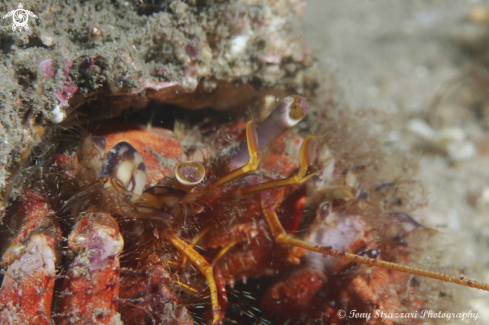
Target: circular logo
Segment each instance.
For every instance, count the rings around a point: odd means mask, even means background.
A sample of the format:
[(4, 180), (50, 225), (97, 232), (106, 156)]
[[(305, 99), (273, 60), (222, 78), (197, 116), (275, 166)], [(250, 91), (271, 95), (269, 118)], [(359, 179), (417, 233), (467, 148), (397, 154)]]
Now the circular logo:
[(14, 12), (13, 17), (13, 22), (18, 28), (22, 28), (26, 26), (28, 21), (28, 16), (24, 9), (18, 9)]
[(3, 18), (4, 19), (11, 16), (13, 21), (12, 30), (14, 31), (18, 29), (20, 30), (29, 31), (28, 18), (30, 16), (36, 18), (38, 18), (34, 13), (28, 10), (23, 9), (23, 7), (22, 3), (19, 3), (18, 9), (13, 10), (6, 14)]
[(337, 312), (338, 317), (341, 319), (345, 317), (346, 317), (346, 311), (341, 309)]

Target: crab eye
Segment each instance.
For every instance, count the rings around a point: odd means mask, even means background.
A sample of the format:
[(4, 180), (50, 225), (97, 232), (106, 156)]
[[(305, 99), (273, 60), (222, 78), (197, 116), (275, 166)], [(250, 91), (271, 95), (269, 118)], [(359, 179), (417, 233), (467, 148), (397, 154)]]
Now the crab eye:
[(179, 163), (176, 169), (176, 175), (177, 179), (181, 184), (186, 185), (196, 185), (200, 183), (203, 179), (205, 175), (205, 169), (203, 165), (198, 162), (183, 162)]
[(205, 176), (205, 167), (201, 163), (197, 162), (190, 161), (188, 162), (182, 162), (177, 165), (175, 174), (177, 183), (175, 183), (176, 188), (186, 191), (190, 191), (194, 187), (201, 183)]
[(142, 157), (136, 149), (126, 142), (120, 142), (110, 150), (103, 163), (102, 172), (101, 176), (107, 176), (118, 180), (123, 183), (123, 184), (127, 190), (138, 195), (142, 194), (146, 181), (146, 169)]
[(326, 220), (330, 215), (332, 211), (332, 206), (330, 202), (324, 202), (320, 204), (319, 211), (318, 211), (320, 219), (322, 220)]
[(304, 117), (308, 110), (308, 106), (307, 101), (302, 96), (295, 95), (284, 98), (284, 102), (288, 104), (285, 108), (285, 120), (288, 125), (293, 126), (300, 122)]
[(377, 259), (378, 258), (380, 254), (380, 250), (374, 249), (366, 249), (362, 251), (357, 254), (361, 256), (366, 256), (373, 259)]

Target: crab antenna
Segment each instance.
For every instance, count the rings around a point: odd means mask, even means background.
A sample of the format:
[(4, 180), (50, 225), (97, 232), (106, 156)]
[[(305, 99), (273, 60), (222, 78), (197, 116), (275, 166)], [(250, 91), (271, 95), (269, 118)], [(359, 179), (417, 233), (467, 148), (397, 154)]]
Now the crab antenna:
[(258, 149), (259, 145), (257, 132), (256, 125), (253, 121), (249, 121), (246, 128), (246, 141), (248, 149), (248, 162), (241, 167), (232, 171), (213, 183), (209, 185), (210, 189), (216, 189), (222, 185), (236, 178), (253, 171), (256, 170), (260, 160), (260, 156), (258, 153)]
[[(256, 132), (258, 140), (257, 151), (261, 151), (265, 147), (282, 134), (292, 128), (302, 120), (308, 111), (308, 105), (305, 98), (297, 95), (293, 95), (284, 98), (282, 103), (272, 111), (272, 113), (256, 128)], [(243, 166), (249, 158), (246, 141), (242, 141), (235, 153), (228, 166), (230, 170)]]
[(262, 209), (266, 221), (276, 242), (280, 244), (300, 247), (310, 251), (365, 265), (373, 266), (382, 268), (439, 280), (473, 288), (489, 291), (489, 284), (470, 280), (463, 277), (458, 277), (442, 273), (419, 268), (385, 261), (358, 255), (334, 249), (330, 246), (325, 247), (312, 244), (296, 238), (287, 234), (280, 221), (270, 201), (269, 193), (263, 192), (261, 201)]
[(316, 143), (315, 139), (321, 138), (323, 136), (308, 136), (303, 142), (301, 146), (299, 160), (299, 170), (297, 174), (291, 177), (248, 186), (238, 189), (236, 193), (237, 198), (243, 198), (249, 194), (257, 192), (285, 186), (301, 184), (322, 171), (320, 170), (307, 175), (310, 166), (316, 158)]

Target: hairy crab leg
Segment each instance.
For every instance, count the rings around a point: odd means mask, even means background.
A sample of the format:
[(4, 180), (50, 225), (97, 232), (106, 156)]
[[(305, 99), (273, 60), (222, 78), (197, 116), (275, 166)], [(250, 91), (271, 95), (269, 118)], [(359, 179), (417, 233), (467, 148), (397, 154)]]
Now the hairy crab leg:
[[(214, 228), (212, 227), (208, 227), (200, 231), (199, 232), (192, 240), (190, 246), (191, 248), (195, 247), (200, 240), (212, 229)], [(181, 266), (185, 265), (187, 261), (187, 257), (185, 255), (182, 261)]]
[(8, 213), (3, 222), (11, 231), (15, 231), (16, 235), (10, 240), (9, 245), (2, 257), (2, 265), (8, 266), (0, 291), (0, 324), (33, 324), (46, 325), (55, 323), (51, 317), (51, 309), (56, 272), (57, 254), (60, 247), (61, 237), (61, 229), (54, 219), (54, 212), (49, 209), (44, 199), (33, 190), (25, 190), (13, 208), (14, 214)]
[(190, 260), (192, 264), (194, 264), (205, 277), (208, 283), (211, 299), (213, 319), (212, 321), (212, 325), (216, 325), (221, 323), (222, 317), (221, 310), (219, 306), (218, 297), (218, 293), (216, 283), (214, 278), (214, 274), (212, 266), (197, 252), (189, 245), (175, 235), (170, 229), (165, 231), (165, 238), (182, 254)]
[(153, 252), (147, 256), (141, 255), (141, 259), (134, 261), (137, 265), (133, 268), (125, 269), (121, 270), (121, 284), (119, 304), (119, 309), (123, 324), (168, 324), (189, 325), (194, 324), (192, 319), (186, 308), (182, 303), (172, 288), (175, 283), (179, 285), (184, 290), (193, 294), (199, 294), (200, 291), (186, 284), (180, 282), (167, 268), (168, 261), (162, 262), (161, 257), (157, 254)]
[(263, 213), (266, 221), (276, 242), (280, 244), (300, 247), (310, 251), (365, 265), (373, 266), (401, 272), (435, 279), (478, 289), (489, 291), (489, 284), (470, 280), (463, 277), (458, 277), (442, 273), (390, 262), (358, 255), (334, 249), (330, 246), (326, 247), (314, 245), (294, 237), (287, 234), (285, 230), (281, 224), (273, 206), (272, 200), (269, 193), (263, 192), (261, 195), (261, 204)]
[(210, 185), (210, 189), (216, 189), (228, 182), (239, 177), (255, 170), (258, 166), (260, 160), (260, 156), (259, 152), (266, 146), (279, 136), (293, 127), (303, 119), (308, 110), (308, 105), (304, 97), (294, 95), (285, 98), (281, 104), (258, 126), (252, 121), (248, 122), (246, 129), (246, 141), (242, 141), (234, 153), (227, 167), (232, 171)]
[(117, 311), (119, 294), (120, 271), (119, 256), (123, 249), (124, 242), (117, 223), (110, 214), (97, 212), (81, 214), (82, 218), (75, 225), (68, 239), (68, 243), (71, 253), (75, 255), (67, 274), (68, 278), (64, 284), (64, 295), (61, 303), (60, 324), (91, 323), (95, 321), (99, 324), (120, 324), (120, 315)]
[(256, 128), (256, 124), (252, 121), (248, 121), (246, 128), (246, 141), (248, 149), (248, 161), (242, 166), (225, 175), (218, 180), (210, 184), (209, 187), (211, 189), (216, 189), (228, 182), (239, 177), (255, 170), (258, 166), (260, 160), (260, 156), (258, 153), (258, 136)]
[(322, 137), (314, 136), (308, 136), (303, 142), (300, 149), (299, 170), (297, 174), (291, 177), (287, 178), (248, 186), (238, 189), (236, 194), (238, 198), (242, 198), (249, 194), (274, 188), (282, 187), (284, 186), (301, 184), (322, 171), (322, 170), (307, 174), (309, 167), (316, 158), (316, 146), (314, 140)]
[(219, 251), (214, 258), (211, 264), (214, 267), (219, 259), (223, 256), (233, 247), (238, 244), (242, 242), (243, 241), (239, 239), (237, 240), (233, 240), (227, 245), (220, 249)]

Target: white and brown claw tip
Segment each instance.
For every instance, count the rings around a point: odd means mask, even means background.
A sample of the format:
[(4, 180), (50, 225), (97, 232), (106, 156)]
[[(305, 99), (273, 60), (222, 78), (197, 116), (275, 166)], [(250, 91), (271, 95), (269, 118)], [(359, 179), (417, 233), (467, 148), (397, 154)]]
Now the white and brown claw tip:
[[(293, 95), (285, 98), (279, 106), (275, 108), (269, 116), (260, 124), (256, 127), (257, 141), (257, 152), (259, 152), (265, 147), (281, 135), (299, 123), (304, 118), (308, 111), (308, 105), (305, 98), (297, 95)], [(235, 153), (228, 166), (228, 170), (233, 170), (244, 165), (249, 159), (247, 144), (246, 140), (240, 143), (238, 148)]]
[(175, 174), (176, 178), (175, 187), (181, 190), (185, 191), (189, 191), (196, 186), (202, 182), (205, 176), (205, 167), (201, 163), (194, 161), (187, 162), (183, 162), (179, 163), (176, 167)]
[(101, 177), (107, 176), (119, 180), (127, 190), (139, 196), (141, 195), (146, 183), (146, 168), (142, 157), (136, 149), (127, 142), (120, 142), (111, 149), (108, 154), (103, 163)]
[(72, 320), (76, 319), (78, 323), (117, 324), (120, 320), (120, 316), (117, 312), (117, 302), (119, 298), (120, 270), (119, 256), (123, 249), (124, 242), (117, 223), (108, 213), (88, 213), (80, 215), (80, 219), (75, 225), (68, 239), (68, 245), (70, 249), (70, 254), (74, 256), (67, 273), (67, 278), (64, 283), (64, 294), (61, 302), (60, 325), (72, 324)]
[(165, 186), (152, 186), (144, 191), (138, 201), (140, 203), (148, 205), (160, 210), (164, 210), (166, 208), (172, 209), (176, 207), (182, 200), (185, 196), (187, 192), (180, 190)]

